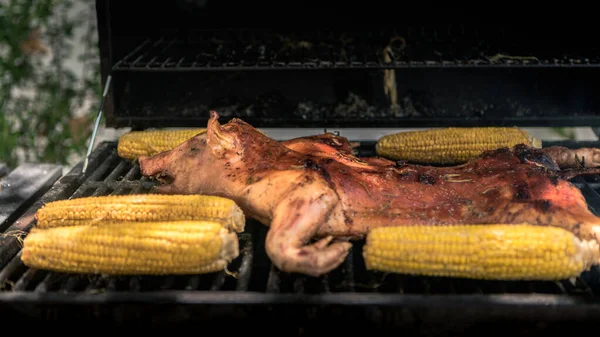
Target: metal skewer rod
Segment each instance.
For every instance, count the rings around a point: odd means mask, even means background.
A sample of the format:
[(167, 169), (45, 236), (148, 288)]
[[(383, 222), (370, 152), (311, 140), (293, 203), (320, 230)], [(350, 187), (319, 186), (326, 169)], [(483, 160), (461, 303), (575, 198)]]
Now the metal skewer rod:
[(112, 76), (108, 74), (102, 97), (99, 110), (96, 118), (94, 127), (88, 147), (82, 170), (82, 173), (85, 173), (88, 165), (90, 155), (94, 145), (102, 114), (104, 106), (110, 85), (111, 80)]

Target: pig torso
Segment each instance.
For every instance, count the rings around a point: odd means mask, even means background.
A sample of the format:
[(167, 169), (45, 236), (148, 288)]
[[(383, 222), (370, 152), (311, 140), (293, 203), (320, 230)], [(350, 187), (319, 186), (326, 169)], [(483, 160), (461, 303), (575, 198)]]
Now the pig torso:
[[(542, 225), (554, 224), (578, 233), (581, 223), (598, 221), (587, 209), (585, 200), (577, 188), (553, 175), (544, 168), (533, 163), (523, 162), (511, 152), (503, 151), (460, 167), (444, 168), (401, 165), (374, 166), (346, 156), (321, 157), (285, 151), (274, 157), (262, 156), (256, 159), (259, 163), (244, 162), (245, 167), (226, 169), (225, 172), (240, 171), (247, 173), (231, 183), (245, 185), (235, 197), (249, 214), (268, 226), (272, 219), (275, 206), (293, 190), (303, 189), (308, 196), (314, 191), (331, 190), (338, 201), (329, 217), (319, 227), (317, 233), (319, 237), (328, 235), (361, 237), (372, 227), (380, 226), (425, 224), (432, 225), (464, 223), (509, 223), (526, 222)], [(229, 173), (223, 173), (223, 180), (228, 179)]]

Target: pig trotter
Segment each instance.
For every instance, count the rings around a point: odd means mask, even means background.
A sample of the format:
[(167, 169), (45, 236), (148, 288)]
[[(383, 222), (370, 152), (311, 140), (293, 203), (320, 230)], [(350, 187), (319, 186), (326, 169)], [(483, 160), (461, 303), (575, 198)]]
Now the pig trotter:
[(274, 218), (266, 238), (266, 250), (269, 257), (275, 266), (284, 272), (299, 273), (311, 276), (318, 277), (329, 272), (337, 267), (344, 261), (352, 244), (348, 242), (337, 242), (330, 244), (334, 236), (327, 236), (312, 244), (306, 244), (315, 233), (319, 227), (328, 217), (338, 200), (334, 193), (325, 193), (312, 197), (310, 201), (306, 201), (306, 191), (299, 189), (277, 207), (274, 214)]
[(560, 146), (551, 146), (542, 150), (551, 157), (558, 165), (562, 169), (596, 168), (600, 166), (600, 149), (594, 148), (587, 148), (571, 149)]
[(275, 252), (281, 256), (275, 257), (271, 254), (268, 256), (275, 262), (274, 264), (282, 271), (287, 272), (298, 273), (316, 277), (324, 275), (337, 267), (343, 262), (347, 255), (352, 244), (348, 242), (337, 242), (330, 245), (328, 244), (333, 237), (328, 237), (320, 240), (313, 244), (300, 247), (289, 247), (287, 250)]

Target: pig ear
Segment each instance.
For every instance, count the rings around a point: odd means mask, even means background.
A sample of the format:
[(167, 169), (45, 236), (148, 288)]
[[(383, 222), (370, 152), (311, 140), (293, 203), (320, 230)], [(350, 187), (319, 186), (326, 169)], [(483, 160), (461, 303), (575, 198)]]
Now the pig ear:
[(234, 145), (234, 141), (227, 131), (223, 130), (222, 125), (218, 122), (219, 114), (215, 111), (210, 111), (211, 117), (208, 123), (207, 130), (207, 143), (208, 147), (212, 150), (213, 154), (220, 157), (224, 155), (229, 150), (233, 149)]

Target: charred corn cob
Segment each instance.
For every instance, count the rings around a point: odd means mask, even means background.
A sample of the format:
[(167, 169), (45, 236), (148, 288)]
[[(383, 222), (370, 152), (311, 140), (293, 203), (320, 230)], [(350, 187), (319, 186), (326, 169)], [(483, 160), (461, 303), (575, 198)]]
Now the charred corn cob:
[(207, 130), (201, 128), (195, 128), (191, 129), (159, 130), (137, 131), (128, 132), (119, 138), (117, 150), (119, 156), (123, 158), (132, 160), (136, 159), (140, 156), (149, 156), (157, 154), (164, 151), (171, 150), (187, 140)]
[(73, 226), (44, 229), (33, 228), (24, 240), (21, 258), (25, 265), (32, 268), (49, 270), (61, 272), (124, 275), (151, 275), (207, 273), (221, 270), (240, 253), (237, 235), (224, 228), (218, 222), (200, 221), (177, 221), (179, 222), (114, 223), (103, 226)]
[(36, 212), (37, 228), (49, 228), (63, 226), (90, 225), (119, 221), (165, 221), (188, 220), (205, 220), (218, 221), (230, 229), (240, 233), (245, 229), (245, 215), (239, 206), (231, 199), (216, 196), (202, 195), (171, 195), (149, 194), (138, 194), (134, 195), (115, 195), (77, 198), (75, 199), (54, 201), (45, 205)]
[(558, 227), (544, 227), (525, 224), (505, 225), (486, 225), (434, 226), (411, 226), (375, 228), (368, 233), (363, 255), (367, 269), (388, 272), (432, 276), (459, 277), (477, 279), (512, 280), (559, 280), (574, 277), (598, 263), (600, 256), (599, 245), (594, 241), (582, 241), (570, 232)]
[(519, 144), (524, 144), (541, 149), (542, 143), (528, 134), (525, 130), (515, 127), (489, 127), (453, 128), (432, 129), (417, 131), (402, 132), (384, 136), (379, 139), (376, 145), (376, 151), (380, 156), (396, 160), (428, 164), (458, 164), (463, 163), (479, 155), (486, 150), (494, 150), (504, 147), (511, 148)]

